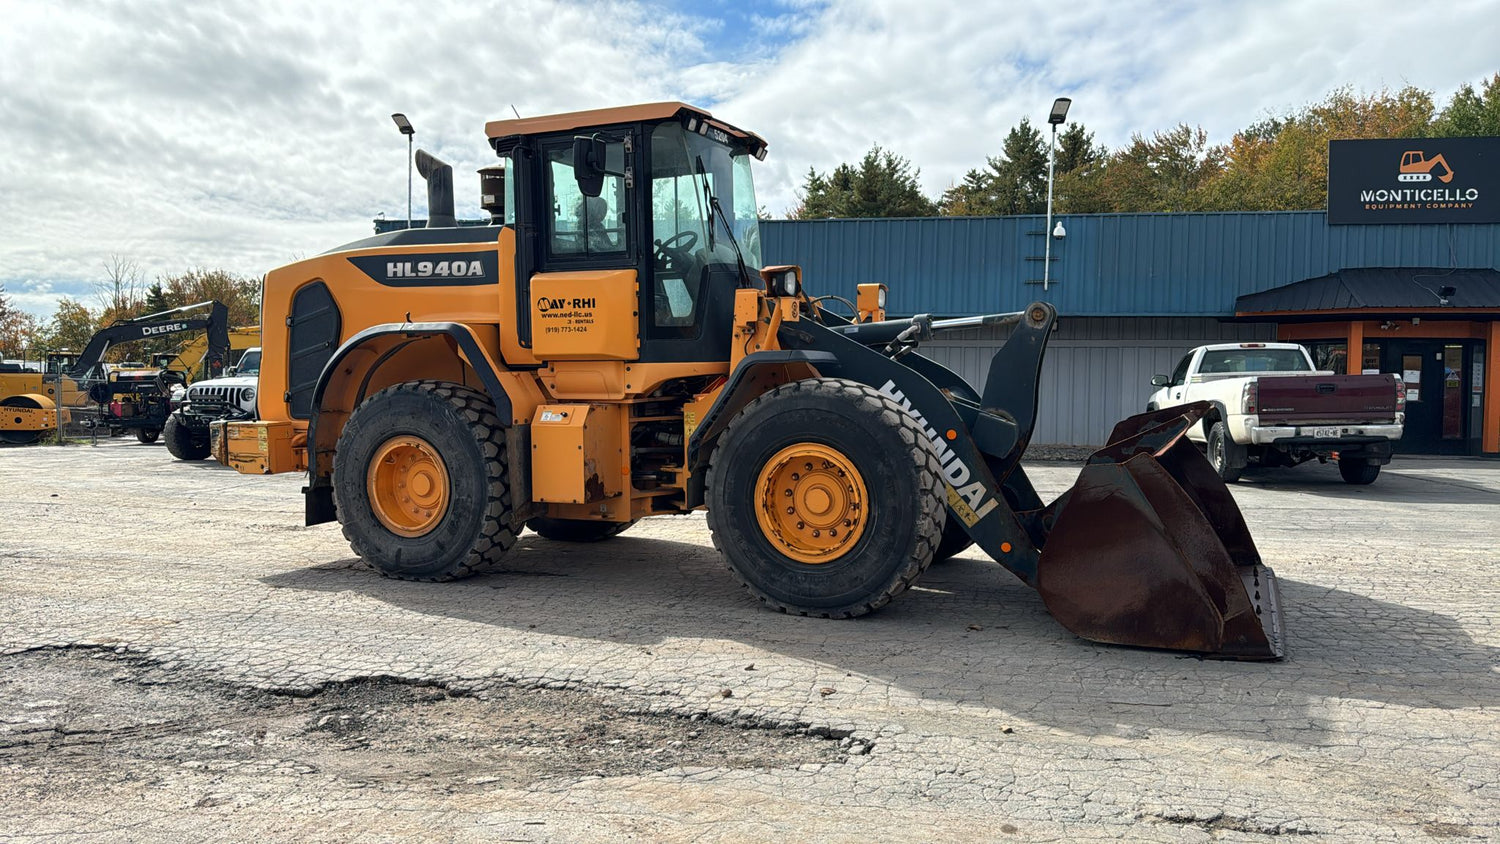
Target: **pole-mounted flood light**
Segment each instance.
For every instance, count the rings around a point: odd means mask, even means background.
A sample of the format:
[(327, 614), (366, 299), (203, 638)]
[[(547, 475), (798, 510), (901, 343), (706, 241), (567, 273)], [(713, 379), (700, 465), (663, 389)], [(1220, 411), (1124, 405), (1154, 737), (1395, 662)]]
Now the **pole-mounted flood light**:
[(1051, 112), (1048, 119), (1049, 124), (1056, 125), (1064, 123), (1071, 103), (1071, 98), (1057, 98), (1054, 102)]
[(406, 116), (402, 113), (393, 113), (391, 117), (402, 134), (408, 137), (409, 150), (408, 155), (408, 210), (406, 228), (410, 230), (412, 223), (412, 155), (415, 130)]
[(1071, 102), (1071, 98), (1061, 97), (1055, 100), (1047, 121), (1051, 126), (1051, 137), (1049, 142), (1048, 159), (1047, 205), (1046, 230), (1052, 232), (1052, 237), (1045, 238), (1046, 246), (1044, 264), (1043, 290), (1047, 291), (1050, 284), (1051, 239), (1060, 239), (1066, 235), (1060, 220), (1055, 230), (1052, 225), (1053, 191), (1057, 126), (1065, 122)]

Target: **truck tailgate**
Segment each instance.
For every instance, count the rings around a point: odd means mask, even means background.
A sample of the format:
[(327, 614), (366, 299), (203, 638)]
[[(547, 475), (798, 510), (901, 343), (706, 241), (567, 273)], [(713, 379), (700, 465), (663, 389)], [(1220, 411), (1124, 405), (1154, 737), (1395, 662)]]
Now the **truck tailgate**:
[(1257, 391), (1259, 418), (1262, 425), (1305, 425), (1329, 423), (1389, 423), (1395, 419), (1397, 376), (1393, 374), (1374, 375), (1316, 375), (1281, 377), (1264, 377), (1257, 379)]

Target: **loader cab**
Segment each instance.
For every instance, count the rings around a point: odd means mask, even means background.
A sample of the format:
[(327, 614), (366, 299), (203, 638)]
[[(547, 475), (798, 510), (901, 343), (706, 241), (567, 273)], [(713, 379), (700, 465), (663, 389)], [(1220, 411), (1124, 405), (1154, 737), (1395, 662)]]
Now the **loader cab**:
[[(758, 283), (762, 260), (751, 160), (765, 154), (762, 139), (712, 120), (707, 114), (676, 102), (553, 118), (559, 131), (515, 136), (495, 135), (532, 121), (505, 121), (488, 127), (505, 167), (505, 222), (517, 228), (516, 289), (520, 342), (546, 361), (561, 355), (611, 357), (644, 362), (691, 362), (728, 360), (735, 288)], [(575, 335), (579, 319), (611, 323), (613, 337), (628, 331), (638, 346), (629, 349), (615, 340), (592, 341)]]

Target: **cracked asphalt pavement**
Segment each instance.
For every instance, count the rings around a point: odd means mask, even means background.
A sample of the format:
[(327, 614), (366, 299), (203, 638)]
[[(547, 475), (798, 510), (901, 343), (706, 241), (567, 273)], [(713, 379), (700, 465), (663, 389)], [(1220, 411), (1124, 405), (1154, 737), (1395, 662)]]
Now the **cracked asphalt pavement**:
[[(568, 545), (523, 535), (503, 571), (451, 584), (385, 581), (354, 559), (336, 526), (301, 527), (301, 476), (245, 477), (211, 463), (174, 463), (160, 445), (107, 444), (0, 449), (0, 840), (717, 840), (1067, 840), (1255, 841), (1278, 835), (1350, 841), (1500, 838), (1500, 461), (1397, 458), (1372, 487), (1346, 487), (1330, 465), (1251, 474), (1233, 489), (1264, 558), (1280, 575), (1290, 658), (1278, 665), (1223, 662), (1086, 643), (1056, 625), (1032, 591), (974, 551), (928, 571), (916, 589), (870, 617), (845, 622), (789, 617), (762, 609), (725, 571), (700, 515), (650, 520), (601, 545)], [(1077, 465), (1027, 466), (1047, 500), (1071, 484)]]

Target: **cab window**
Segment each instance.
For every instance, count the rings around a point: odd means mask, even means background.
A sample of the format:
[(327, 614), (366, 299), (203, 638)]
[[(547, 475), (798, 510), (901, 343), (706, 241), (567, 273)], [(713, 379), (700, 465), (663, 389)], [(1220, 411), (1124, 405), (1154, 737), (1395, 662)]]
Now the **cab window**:
[(623, 174), (625, 154), (623, 141), (606, 144), (607, 171), (599, 197), (586, 197), (578, 187), (573, 166), (572, 145), (553, 147), (545, 150), (548, 180), (548, 250), (551, 257), (572, 258), (620, 258), (627, 252), (629, 240), (626, 229), (627, 196)]

